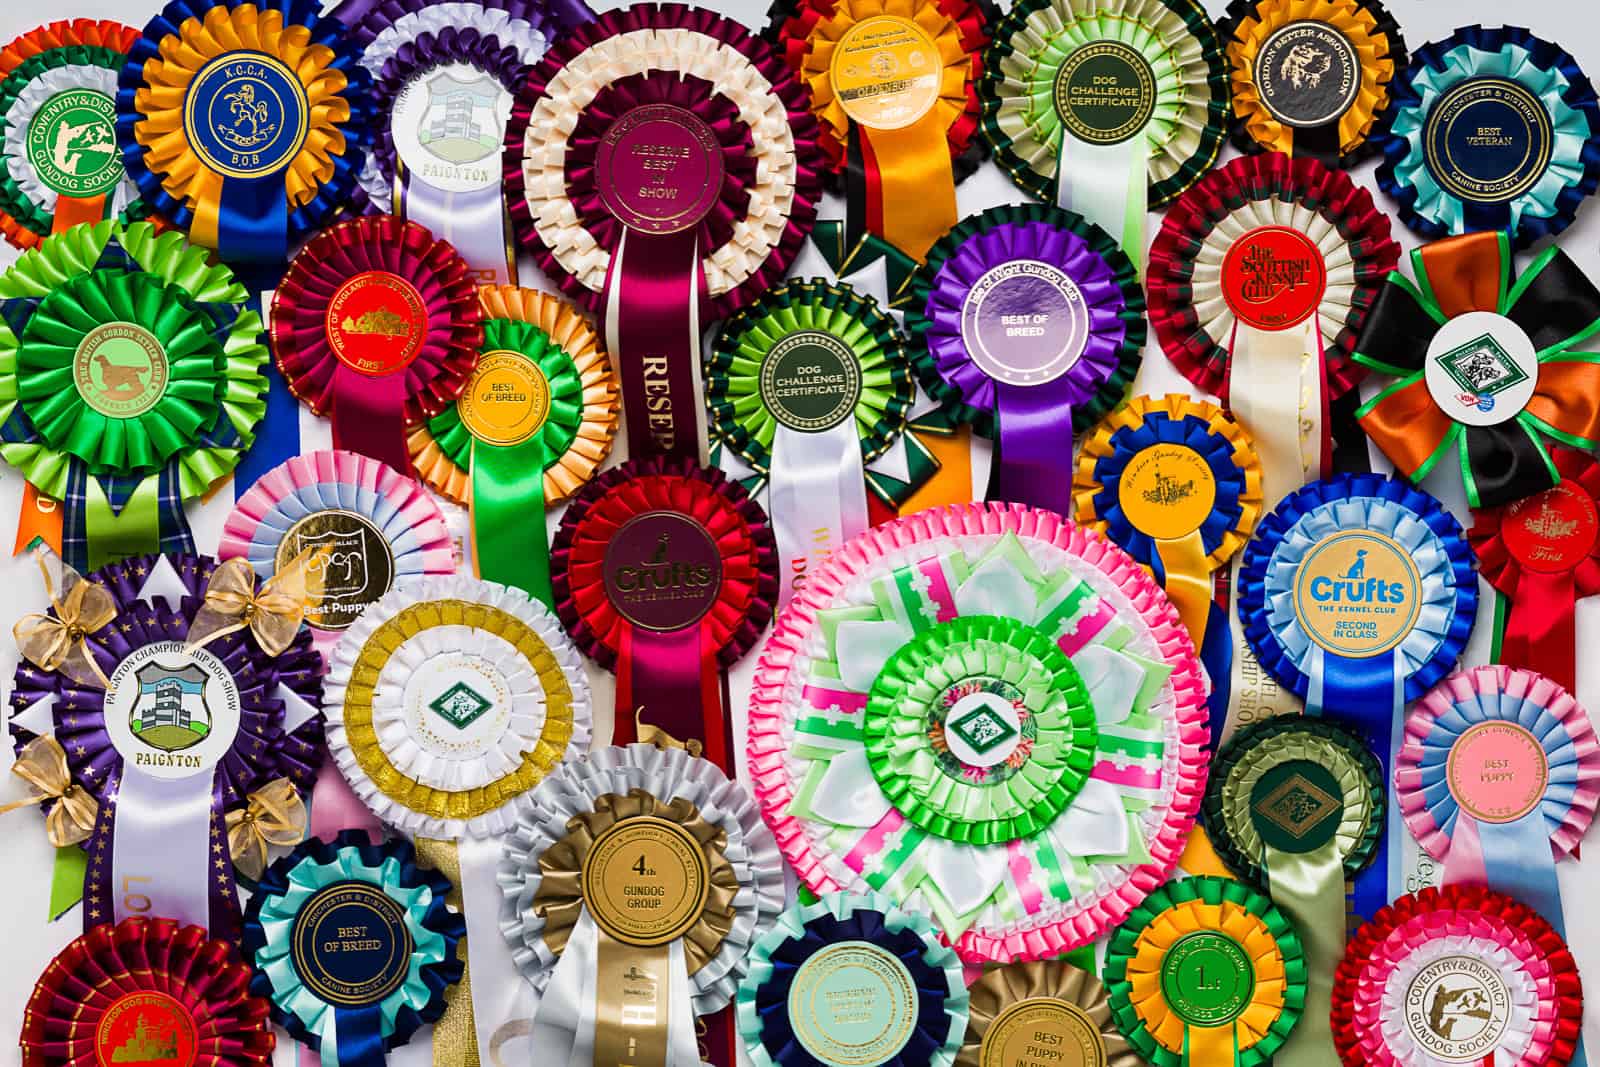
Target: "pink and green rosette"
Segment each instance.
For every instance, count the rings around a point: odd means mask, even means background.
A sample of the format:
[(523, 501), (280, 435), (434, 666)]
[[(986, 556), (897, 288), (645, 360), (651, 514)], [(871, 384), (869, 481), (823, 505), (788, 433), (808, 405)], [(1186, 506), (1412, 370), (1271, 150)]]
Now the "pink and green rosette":
[(781, 619), (758, 668), (749, 724), (750, 771), (765, 815), (799, 878), (816, 893), (879, 891), (909, 910), (929, 912), (967, 962), (1047, 959), (1101, 936), (1167, 876), (1181, 851), (1199, 804), (1207, 730), (1200, 670), (1172, 607), (1147, 573), (1119, 549), (1047, 512), (1016, 506), (972, 505), (932, 509), (871, 530), (849, 542), (813, 573)]

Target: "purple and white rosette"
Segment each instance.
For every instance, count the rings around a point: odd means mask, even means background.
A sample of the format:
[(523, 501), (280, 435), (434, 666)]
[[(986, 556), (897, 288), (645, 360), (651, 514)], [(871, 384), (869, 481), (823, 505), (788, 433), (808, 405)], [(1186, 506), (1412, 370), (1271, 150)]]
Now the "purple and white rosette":
[(1133, 263), (1104, 231), (1070, 211), (1038, 205), (993, 208), (961, 222), (936, 243), (913, 279), (906, 326), (919, 346), (915, 360), (925, 387), (998, 444), (990, 497), (1071, 514), (1071, 434), (1086, 429), (1119, 402), (1133, 379), (1146, 332), (1143, 295)]

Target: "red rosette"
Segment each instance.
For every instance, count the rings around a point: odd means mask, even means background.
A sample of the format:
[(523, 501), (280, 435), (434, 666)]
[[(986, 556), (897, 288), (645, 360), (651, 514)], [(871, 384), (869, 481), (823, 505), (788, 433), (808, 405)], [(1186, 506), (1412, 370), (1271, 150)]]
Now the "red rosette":
[(1478, 510), (1468, 538), (1478, 557), (1480, 575), (1510, 601), (1499, 662), (1544, 674), (1570, 691), (1576, 691), (1576, 600), (1600, 593), (1600, 463), (1586, 453), (1562, 447), (1549, 453), (1560, 481), (1551, 488), (1501, 507)]
[(98, 925), (63, 949), (42, 973), (26, 1006), (20, 1040), (23, 1067), (47, 1067), (163, 1061), (170, 1067), (270, 1067), (275, 1043), (267, 1000), (249, 995), (251, 971), (230, 943), (211, 939), (201, 926), (180, 926), (172, 920), (131, 917), (119, 923)]
[(128, 52), (141, 34), (140, 30), (115, 21), (79, 18), (57, 21), (34, 29), (10, 42), (0, 50), (0, 75), (9, 74), (29, 58), (52, 49), (71, 46), (101, 47), (124, 53)]
[(348, 220), (323, 231), (296, 255), (272, 301), (269, 333), (275, 359), (293, 394), (333, 423), (333, 447), (363, 453), (402, 471), (411, 470), (404, 429), (435, 416), (456, 400), (475, 368), (483, 335), (475, 282), (469, 267), (452, 246), (417, 224), (387, 214)]
[(772, 617), (778, 590), (778, 555), (767, 516), (738, 483), (691, 461), (654, 458), (631, 461), (601, 475), (574, 497), (555, 536), (551, 553), (556, 612), (570, 636), (589, 657), (618, 675), (614, 745), (634, 741), (633, 712), (681, 740), (703, 739), (706, 757), (729, 770), (732, 751), (730, 724), (723, 713), (719, 673), (753, 648)]

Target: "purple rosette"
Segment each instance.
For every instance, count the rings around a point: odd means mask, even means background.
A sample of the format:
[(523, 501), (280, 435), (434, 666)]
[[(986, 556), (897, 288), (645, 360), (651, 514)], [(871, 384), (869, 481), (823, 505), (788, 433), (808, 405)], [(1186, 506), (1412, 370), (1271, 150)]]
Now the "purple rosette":
[(351, 36), (363, 47), (370, 45), (381, 33), (409, 16), (431, 8), (450, 18), (458, 14), (449, 10), (475, 7), (501, 12), (510, 19), (527, 23), (540, 33), (547, 42), (554, 40), (564, 30), (591, 22), (596, 13), (580, 0), (467, 0), (460, 2), (429, 0), (341, 0), (329, 14), (349, 27)]
[(914, 277), (906, 327), (919, 346), (915, 362), (926, 389), (998, 444), (990, 497), (1072, 514), (1072, 441), (1064, 426), (1081, 433), (1121, 400), (1134, 375), (1146, 333), (1142, 290), (1132, 262), (1103, 230), (1070, 211), (1038, 205), (994, 208), (964, 220), (936, 243)]

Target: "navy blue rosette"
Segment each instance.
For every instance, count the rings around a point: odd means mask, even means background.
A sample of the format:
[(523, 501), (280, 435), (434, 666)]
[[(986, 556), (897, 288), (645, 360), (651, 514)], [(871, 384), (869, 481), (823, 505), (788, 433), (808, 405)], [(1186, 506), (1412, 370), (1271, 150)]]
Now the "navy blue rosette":
[[(466, 931), (464, 917), (445, 902), (455, 887), (441, 872), (420, 866), (413, 846), (400, 838), (373, 845), (363, 832), (345, 831), (333, 841), (311, 838), (268, 868), (250, 902), (243, 931), (243, 950), (254, 969), (250, 992), (271, 1002), (273, 1019), (299, 1041), (319, 1051), (326, 1067), (382, 1067), (387, 1052), (406, 1043), (422, 1025), (435, 1022), (445, 1013), (445, 991), (461, 979), (464, 967), (457, 948)], [(325, 930), (357, 921), (366, 929), (362, 942), (339, 941), (340, 951), (327, 952)]]

